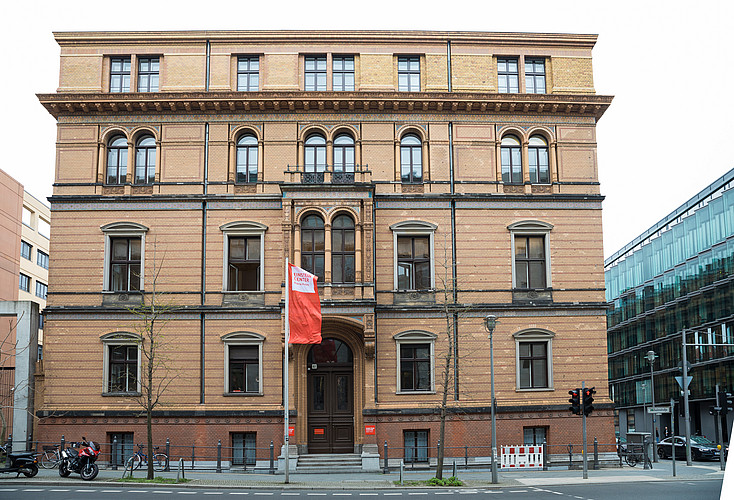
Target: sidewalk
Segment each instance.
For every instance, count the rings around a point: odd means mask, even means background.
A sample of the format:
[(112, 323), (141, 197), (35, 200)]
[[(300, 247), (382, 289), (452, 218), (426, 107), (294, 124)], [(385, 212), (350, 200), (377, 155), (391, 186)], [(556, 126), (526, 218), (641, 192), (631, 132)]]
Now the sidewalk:
[[(91, 482), (82, 481), (78, 474), (73, 474), (67, 478), (60, 478), (56, 469), (41, 469), (35, 478), (26, 478), (22, 475), (16, 479), (14, 474), (0, 474), (0, 484), (39, 484), (77, 487), (90, 486), (140, 487), (157, 486), (182, 488), (193, 487), (252, 489), (327, 489), (333, 490), (413, 488), (397, 484), (401, 478), (399, 472), (392, 471), (386, 475), (381, 473), (313, 474), (290, 473), (290, 484), (284, 484), (286, 476), (237, 472), (185, 471), (185, 477), (192, 482), (177, 485), (165, 484), (125, 483), (113, 482), (122, 476), (123, 470), (101, 469), (97, 478)], [(546, 471), (499, 471), (499, 484), (491, 484), (491, 473), (488, 469), (466, 471), (459, 469), (458, 476), (468, 488), (494, 488), (512, 486), (551, 486), (559, 484), (666, 481), (723, 480), (724, 473), (717, 462), (695, 462), (690, 468), (683, 462), (677, 462), (677, 477), (672, 477), (672, 464), (669, 459), (654, 464), (653, 470), (644, 470), (640, 464), (636, 467), (610, 468), (588, 471), (588, 479), (583, 479), (581, 470), (554, 469)], [(435, 475), (435, 470), (418, 472), (406, 471), (403, 476), (404, 482), (429, 479)], [(176, 478), (177, 474), (173, 472), (155, 474), (161, 477)], [(137, 470), (134, 477), (145, 477), (145, 470)], [(451, 471), (447, 468), (443, 477), (450, 477)]]

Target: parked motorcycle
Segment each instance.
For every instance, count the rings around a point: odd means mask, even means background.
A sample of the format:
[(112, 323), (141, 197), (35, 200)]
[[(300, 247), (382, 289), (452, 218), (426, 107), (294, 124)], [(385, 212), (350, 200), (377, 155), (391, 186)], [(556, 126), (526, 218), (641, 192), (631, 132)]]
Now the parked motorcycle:
[[(36, 452), (19, 452), (15, 453), (11, 452), (7, 454), (9, 464), (4, 467), (0, 467), (0, 473), (11, 473), (15, 472), (17, 478), (21, 473), (28, 477), (33, 477), (38, 473), (38, 469)], [(6, 447), (0, 446), (0, 448), (7, 453)]]
[[(86, 437), (82, 437), (82, 442), (74, 443), (69, 447), (61, 451), (61, 459), (59, 463), (59, 476), (66, 477), (72, 473), (79, 473), (82, 479), (87, 481), (92, 480), (98, 475), (99, 469), (95, 462), (101, 450), (100, 446), (96, 443), (92, 441), (87, 442)], [(79, 450), (74, 448), (82, 448)]]

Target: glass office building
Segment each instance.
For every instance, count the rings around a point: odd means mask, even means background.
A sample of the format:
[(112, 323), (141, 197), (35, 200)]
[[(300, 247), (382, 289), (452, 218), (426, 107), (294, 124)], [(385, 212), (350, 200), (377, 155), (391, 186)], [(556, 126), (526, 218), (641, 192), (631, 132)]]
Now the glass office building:
[[(674, 377), (681, 375), (682, 339), (684, 331), (688, 345), (687, 354), (692, 378), (689, 397), (692, 433), (715, 438), (715, 418), (709, 414), (709, 408), (714, 406), (716, 386), (734, 393), (734, 203), (734, 168), (610, 257), (605, 262), (606, 297), (609, 304), (607, 320), (610, 393), (618, 412), (616, 422), (620, 435), (632, 430), (651, 432), (652, 418), (645, 410), (654, 394), (656, 406), (669, 405), (671, 398), (679, 398), (682, 392)], [(656, 429), (661, 439), (671, 424), (671, 415), (657, 417)], [(734, 415), (730, 413), (724, 427), (725, 440)], [(652, 364), (652, 376), (648, 354), (652, 350), (657, 357)], [(677, 416), (676, 430), (681, 429), (682, 417)], [(731, 346), (715, 346), (707, 344), (731, 344)], [(654, 392), (650, 386), (651, 375), (654, 382)]]

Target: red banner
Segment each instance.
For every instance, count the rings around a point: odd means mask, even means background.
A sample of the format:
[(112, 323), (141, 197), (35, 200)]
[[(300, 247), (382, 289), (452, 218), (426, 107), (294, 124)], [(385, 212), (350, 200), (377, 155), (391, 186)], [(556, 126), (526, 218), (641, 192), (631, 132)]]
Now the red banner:
[(320, 300), (317, 288), (317, 277), (306, 271), (289, 263), (288, 268), (289, 304), (289, 321), (290, 337), (289, 344), (320, 344), (322, 340), (321, 335), (321, 317)]

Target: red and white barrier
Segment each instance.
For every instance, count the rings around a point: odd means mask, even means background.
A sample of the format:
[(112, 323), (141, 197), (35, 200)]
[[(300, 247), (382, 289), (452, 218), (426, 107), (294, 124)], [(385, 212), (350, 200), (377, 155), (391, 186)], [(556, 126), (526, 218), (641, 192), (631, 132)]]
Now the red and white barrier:
[(524, 445), (522, 446), (505, 446), (501, 447), (500, 466), (504, 469), (542, 469), (543, 465), (543, 445)]

